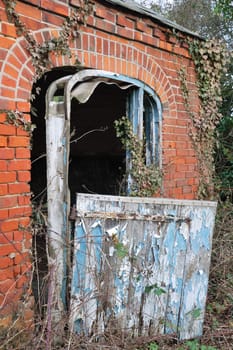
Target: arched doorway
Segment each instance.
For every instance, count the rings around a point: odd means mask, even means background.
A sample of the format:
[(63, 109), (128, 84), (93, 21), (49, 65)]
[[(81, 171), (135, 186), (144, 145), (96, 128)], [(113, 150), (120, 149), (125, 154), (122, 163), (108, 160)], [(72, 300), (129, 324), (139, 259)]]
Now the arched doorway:
[[(130, 153), (123, 150), (114, 130), (113, 122), (124, 115), (128, 117), (132, 123), (134, 132), (140, 139), (145, 133), (146, 141), (146, 163), (159, 165), (160, 159), (160, 144), (161, 104), (153, 90), (141, 82), (118, 74), (95, 70), (82, 70), (77, 73), (64, 75), (52, 82), (49, 87), (46, 94), (46, 151), (48, 230), (49, 271), (52, 276), (50, 282), (53, 310), (53, 317), (56, 322), (61, 318), (66, 305), (67, 291), (67, 281), (69, 277), (71, 231), (69, 218), (71, 206), (75, 203), (76, 192), (108, 194), (119, 194), (122, 177), (130, 165)], [(128, 181), (124, 192), (129, 194), (131, 185)]]

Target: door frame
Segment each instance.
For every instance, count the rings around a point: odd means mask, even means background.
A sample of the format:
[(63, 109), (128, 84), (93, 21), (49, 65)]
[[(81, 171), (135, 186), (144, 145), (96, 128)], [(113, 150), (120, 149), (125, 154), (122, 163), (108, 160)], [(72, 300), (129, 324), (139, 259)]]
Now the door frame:
[[(161, 153), (160, 146), (162, 141), (161, 132), (162, 106), (160, 101), (154, 90), (144, 83), (136, 79), (126, 76), (102, 70), (84, 69), (74, 74), (60, 78), (53, 82), (49, 87), (46, 94), (46, 125), (47, 181), (48, 221), (48, 262), (50, 275), (51, 301), (55, 323), (62, 319), (62, 314), (67, 307), (66, 302), (68, 273), (67, 268), (70, 258), (70, 226), (69, 222), (70, 204), (70, 195), (68, 186), (70, 130), (71, 108), (72, 93), (78, 84), (96, 79), (101, 78), (105, 81), (119, 82), (129, 84), (135, 88), (128, 101), (128, 117), (132, 123), (134, 132), (141, 138), (143, 137), (143, 114), (144, 92), (150, 97), (151, 107), (148, 115), (151, 120), (152, 140), (157, 143), (157, 161), (161, 167)], [(55, 101), (54, 97), (59, 88), (64, 89), (63, 101)], [(151, 156), (155, 160), (155, 153)], [(152, 147), (151, 152), (154, 153)]]

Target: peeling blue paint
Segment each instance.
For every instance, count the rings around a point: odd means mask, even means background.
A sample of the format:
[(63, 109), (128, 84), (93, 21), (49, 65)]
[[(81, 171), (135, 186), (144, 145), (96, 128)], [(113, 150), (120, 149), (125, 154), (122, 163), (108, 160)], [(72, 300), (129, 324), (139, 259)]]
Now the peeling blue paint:
[(77, 334), (82, 334), (84, 330), (84, 323), (83, 319), (79, 318), (80, 319), (76, 319), (74, 322), (74, 332), (79, 333)]
[(103, 232), (100, 223), (98, 225), (93, 228), (92, 229), (91, 233), (92, 239), (92, 243), (94, 246), (95, 252), (96, 258), (95, 256), (96, 266), (97, 272), (100, 272), (101, 268), (101, 254), (102, 240)]
[(67, 214), (67, 203), (63, 203), (63, 226), (62, 237), (61, 237), (63, 244), (63, 274), (61, 290), (61, 298), (65, 308), (66, 307), (66, 303), (67, 285), (67, 250), (68, 248), (65, 242), (66, 242), (66, 236), (68, 231), (67, 228), (67, 220), (66, 222)]
[(123, 302), (125, 294), (124, 293), (124, 281), (121, 275), (119, 276), (115, 276), (114, 281), (114, 282), (117, 292), (116, 294), (118, 299), (119, 299), (118, 308), (118, 311), (120, 311), (119, 309), (120, 309), (119, 305), (120, 303), (121, 307), (124, 307), (124, 302)]
[(136, 258), (144, 247), (145, 245), (145, 243), (143, 242), (136, 242), (138, 243), (134, 245), (134, 246), (133, 254)]
[(86, 262), (87, 246), (86, 239), (85, 234), (86, 236), (85, 230), (82, 223), (80, 221), (80, 223), (76, 225), (75, 234), (74, 241), (75, 239), (75, 245), (76, 249), (74, 253), (74, 268), (72, 282), (72, 295), (82, 294), (85, 288), (85, 282), (86, 270), (85, 272)]
[(210, 241), (209, 232), (209, 228), (204, 226), (204, 224), (203, 224), (200, 230), (195, 233), (196, 234), (191, 235), (190, 239), (193, 252), (196, 254), (199, 254), (200, 249), (203, 247), (208, 250), (210, 250)]
[(176, 240), (176, 246), (174, 247), (176, 251), (177, 250), (182, 251), (186, 251), (187, 247), (187, 242), (184, 236), (180, 231), (180, 230), (177, 231)]
[(183, 301), (181, 312), (179, 325), (180, 333), (184, 332), (185, 328), (186, 330), (188, 326), (193, 328), (187, 329), (192, 337), (192, 331), (196, 338), (197, 337), (202, 335), (202, 329), (203, 325), (199, 317), (195, 315), (195, 310), (199, 310), (203, 317), (205, 306), (208, 284), (208, 276), (205, 274), (199, 274), (198, 271), (195, 271), (190, 279), (186, 280), (184, 288), (184, 292)]
[[(151, 247), (151, 251), (149, 253), (149, 262), (150, 260), (153, 261), (158, 267), (160, 263), (159, 258), (159, 251), (160, 243), (158, 243), (159, 239), (154, 237), (152, 237)], [(153, 260), (151, 257), (150, 259), (152, 253)]]
[(172, 222), (168, 224), (165, 237), (164, 240), (164, 255), (165, 253), (168, 257), (168, 260), (169, 266), (166, 267), (172, 267), (173, 265), (173, 252), (175, 241), (176, 228), (176, 224), (173, 222)]
[[(82, 210), (92, 207), (99, 216), (93, 221), (90, 214), (89, 219), (85, 218), (85, 228), (82, 223), (77, 225), (76, 230), (77, 241), (72, 286), (72, 292), (78, 301), (82, 295), (86, 296), (86, 301), (82, 301), (81, 306), (77, 303), (80, 309), (73, 318), (76, 329), (82, 328), (82, 318), (88, 334), (94, 326), (104, 331), (107, 324), (112, 321), (124, 329), (128, 329), (133, 334), (140, 331), (144, 336), (154, 332), (167, 333), (177, 333), (180, 339), (186, 339), (200, 336), (202, 331), (208, 282), (208, 275), (210, 260), (210, 251), (215, 213), (215, 205), (199, 203), (174, 201), (155, 199), (136, 199), (124, 197), (99, 196), (102, 201), (95, 200), (95, 195), (78, 195), (77, 204), (81, 200)], [(111, 221), (100, 216), (107, 206), (109, 213), (124, 211), (124, 219), (113, 219), (111, 228)], [(161, 221), (148, 221), (148, 215), (156, 215), (161, 216)], [(116, 246), (119, 242), (126, 255), (118, 255)], [(91, 304), (92, 316), (86, 313)], [(101, 316), (96, 317), (97, 309), (101, 310)], [(130, 214), (136, 212), (140, 214), (138, 218)], [(131, 218), (127, 219), (127, 212)], [(142, 220), (145, 214), (146, 220)]]
[(67, 165), (67, 141), (66, 137), (63, 137), (62, 139), (63, 155), (63, 163), (66, 168)]

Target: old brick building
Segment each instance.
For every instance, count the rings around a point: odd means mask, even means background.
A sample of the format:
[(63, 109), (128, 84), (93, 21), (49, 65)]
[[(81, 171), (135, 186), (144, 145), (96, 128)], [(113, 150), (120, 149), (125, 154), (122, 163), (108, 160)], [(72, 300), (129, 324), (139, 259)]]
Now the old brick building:
[[(25, 25), (24, 32), (19, 33), (14, 16), (7, 15), (7, 9), (12, 2), (0, 0), (0, 107), (1, 111), (0, 118), (0, 325), (6, 326), (19, 317), (20, 322), (30, 322), (33, 315), (33, 301), (30, 290), (31, 268), (32, 234), (30, 229), (31, 207), (31, 189), (37, 195), (47, 185), (42, 169), (44, 165), (32, 168), (32, 181), (31, 177), (31, 145), (33, 145), (33, 159), (40, 157), (45, 151), (45, 94), (48, 87), (53, 81), (68, 75), (73, 75), (80, 70), (87, 69), (87, 77), (92, 77), (92, 72), (97, 71), (103, 84), (100, 88), (96, 88), (93, 102), (89, 101), (88, 109), (83, 112), (75, 105), (70, 119), (74, 118), (76, 107), (82, 117), (83, 132), (106, 125), (110, 112), (117, 109), (117, 115), (110, 116), (111, 120), (126, 113), (129, 105), (127, 84), (134, 87), (136, 92), (144, 91), (144, 97), (139, 101), (139, 105), (133, 105), (133, 109), (144, 108), (144, 115), (150, 115), (153, 105), (156, 111), (154, 118), (156, 126), (149, 154), (156, 148), (155, 157), (163, 172), (163, 185), (157, 196), (178, 199), (197, 199), (198, 177), (197, 160), (189, 134), (190, 120), (184, 104), (179, 71), (185, 69), (188, 89), (192, 92), (191, 110), (198, 111), (199, 101), (197, 96), (195, 68), (188, 50), (187, 38), (196, 38), (195, 34), (130, 1), (116, 0), (92, 0), (93, 7), (87, 17), (87, 23), (79, 27), (79, 35), (70, 40), (71, 56), (50, 50), (49, 55), (51, 63), (47, 73), (38, 82), (34, 82), (36, 70), (33, 50), (29, 50), (28, 34), (35, 44), (51, 43), (60, 35), (62, 26), (67, 17), (83, 3), (79, 0), (28, 0), (16, 1), (15, 10), (18, 19)], [(86, 163), (85, 155), (107, 152), (107, 159), (112, 158), (115, 148), (111, 144), (111, 134), (104, 141), (92, 140), (85, 150), (85, 144), (81, 146), (81, 157), (75, 161)], [(97, 113), (95, 108), (101, 108), (101, 123), (87, 124), (93, 112)], [(31, 134), (27, 129), (31, 117), (38, 128)], [(102, 165), (107, 172), (113, 165), (102, 159)], [(37, 118), (31, 113), (31, 106), (37, 110)], [(74, 191), (80, 191), (79, 185), (75, 186)], [(98, 181), (104, 175), (100, 173), (97, 177)], [(90, 171), (95, 172), (97, 168), (93, 166)], [(90, 186), (91, 178), (85, 186)], [(110, 106), (103, 103), (111, 101)], [(79, 126), (73, 121), (74, 127)], [(140, 122), (146, 124), (146, 119)], [(75, 147), (71, 152), (76, 153)], [(31, 99), (32, 92), (35, 96)]]

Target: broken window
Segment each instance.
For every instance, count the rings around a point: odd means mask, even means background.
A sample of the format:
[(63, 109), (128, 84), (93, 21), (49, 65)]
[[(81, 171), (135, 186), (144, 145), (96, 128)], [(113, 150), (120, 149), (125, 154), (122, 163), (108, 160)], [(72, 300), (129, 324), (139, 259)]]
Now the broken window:
[(130, 185), (123, 184), (123, 177), (130, 166), (130, 154), (124, 151), (114, 128), (114, 121), (124, 116), (128, 117), (132, 123), (134, 132), (141, 140), (144, 136), (145, 142), (145, 157), (147, 165), (155, 164), (155, 166), (160, 166), (160, 126), (161, 112), (160, 103), (154, 92), (149, 88), (140, 82), (123, 76), (97, 71), (88, 71), (89, 76), (85, 77), (84, 81), (79, 82), (71, 89), (70, 96), (71, 101), (69, 110), (70, 114), (71, 129), (69, 180), (69, 184), (72, 196), (75, 200), (75, 193), (81, 192), (117, 195), (130, 192)]

